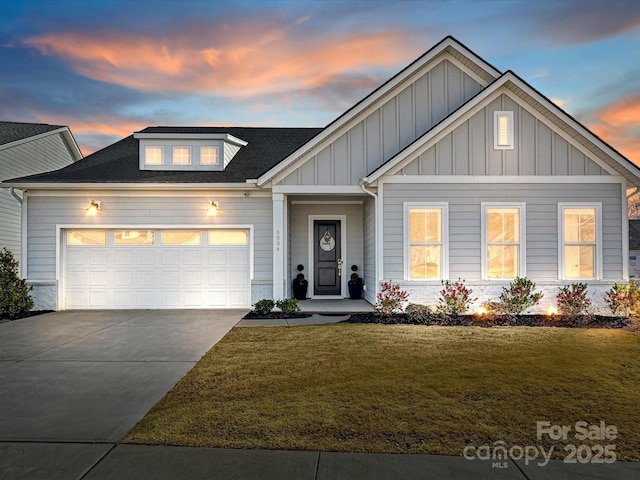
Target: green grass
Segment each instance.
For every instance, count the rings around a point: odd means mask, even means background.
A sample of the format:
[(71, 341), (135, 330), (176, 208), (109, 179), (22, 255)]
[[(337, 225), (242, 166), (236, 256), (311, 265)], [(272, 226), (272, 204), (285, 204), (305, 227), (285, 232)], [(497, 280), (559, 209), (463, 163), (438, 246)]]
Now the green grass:
[(598, 425), (601, 420), (618, 428), (619, 437), (611, 442), (577, 440), (571, 435), (565, 443), (615, 443), (618, 460), (640, 460), (640, 333), (627, 331), (513, 327), (482, 328), (361, 325), (336, 324), (302, 327), (235, 328), (218, 344), (154, 407), (124, 439), (130, 443), (249, 448), (460, 455), (467, 444), (483, 445), (502, 440), (511, 445), (556, 445), (556, 452), (562, 449), (563, 441), (536, 440), (536, 420), (547, 420), (554, 424), (574, 425), (579, 420)]

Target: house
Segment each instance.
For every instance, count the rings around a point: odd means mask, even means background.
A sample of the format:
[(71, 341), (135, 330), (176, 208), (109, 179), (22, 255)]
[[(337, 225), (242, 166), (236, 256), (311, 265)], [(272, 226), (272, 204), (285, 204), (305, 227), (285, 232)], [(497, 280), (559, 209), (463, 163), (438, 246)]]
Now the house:
[[(16, 177), (40, 173), (64, 167), (82, 158), (82, 155), (68, 127), (55, 125), (0, 121), (0, 181)], [(6, 248), (10, 250), (16, 259), (20, 261), (21, 251), (21, 197), (8, 189), (0, 189), (0, 250)]]
[(640, 278), (640, 220), (636, 219), (630, 219), (629, 222), (629, 279), (636, 279)]
[(553, 303), (558, 287), (577, 281), (586, 282), (597, 304), (611, 284), (628, 280), (628, 233), (626, 189), (640, 185), (638, 168), (511, 71), (500, 72), (452, 37), (446, 38), (323, 129), (218, 127), (149, 127), (58, 171), (6, 181), (2, 186), (22, 190), (27, 214), (22, 233), (27, 240), (23, 274), (34, 286), (34, 296), (40, 308), (246, 308), (259, 299), (291, 296), (291, 286), (301, 264), (309, 284), (309, 296), (316, 298), (345, 298), (352, 264), (364, 278), (366, 300), (373, 303), (383, 281), (393, 281), (409, 292), (412, 303), (435, 303), (443, 279), (464, 279), (481, 301), (495, 298), (514, 276), (531, 278), (545, 294), (544, 302)]

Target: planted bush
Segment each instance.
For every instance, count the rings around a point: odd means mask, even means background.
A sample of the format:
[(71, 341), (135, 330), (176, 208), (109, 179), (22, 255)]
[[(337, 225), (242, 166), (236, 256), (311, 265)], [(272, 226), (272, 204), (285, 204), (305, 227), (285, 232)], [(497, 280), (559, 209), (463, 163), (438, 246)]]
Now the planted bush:
[(510, 283), (509, 287), (503, 287), (502, 292), (499, 298), (499, 302), (491, 302), (490, 304), (496, 313), (511, 316), (522, 315), (525, 311), (539, 303), (543, 295), (541, 292), (535, 292), (536, 287), (536, 283), (526, 278), (517, 277)]
[(33, 287), (28, 286), (25, 280), (19, 277), (18, 268), (18, 263), (8, 249), (4, 248), (0, 253), (0, 317), (4, 317), (15, 318), (28, 312), (34, 307), (34, 303), (30, 293)]
[(426, 305), (416, 304), (410, 303), (405, 310), (409, 323), (416, 324), (424, 325), (434, 323), (434, 321), (439, 320), (440, 316), (435, 310), (430, 307)]
[(629, 284), (616, 284), (607, 291), (604, 298), (612, 313), (617, 316), (629, 317), (631, 313), (636, 313), (638, 308), (640, 305), (640, 290), (634, 281), (630, 281)]
[(404, 305), (408, 298), (407, 292), (400, 289), (399, 285), (394, 285), (389, 282), (383, 282), (381, 290), (377, 295), (377, 301), (374, 305), (376, 312), (383, 316), (389, 317), (395, 314), (403, 313), (404, 309)]
[(254, 309), (256, 313), (265, 315), (271, 313), (275, 306), (275, 302), (270, 299), (262, 299), (254, 304)]
[(478, 299), (471, 297), (473, 291), (464, 285), (464, 280), (458, 279), (458, 281), (452, 282), (448, 280), (441, 282), (444, 288), (440, 292), (439, 304), (437, 307), (437, 311), (445, 315), (451, 316), (464, 315), (470, 308), (472, 303)]
[(275, 305), (285, 314), (290, 314), (295, 313), (300, 311), (300, 306), (299, 308), (298, 301), (294, 298), (289, 298), (285, 299), (276, 301)]
[(572, 317), (589, 314), (590, 309), (592, 302), (587, 296), (587, 284), (583, 283), (575, 283), (560, 288), (556, 297), (558, 310), (558, 313)]

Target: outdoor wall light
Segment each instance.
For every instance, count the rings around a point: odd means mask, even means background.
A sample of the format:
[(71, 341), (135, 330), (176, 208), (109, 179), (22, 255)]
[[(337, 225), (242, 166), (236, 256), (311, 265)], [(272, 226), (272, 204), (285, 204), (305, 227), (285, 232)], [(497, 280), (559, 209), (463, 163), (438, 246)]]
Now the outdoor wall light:
[(92, 216), (95, 215), (100, 212), (100, 201), (92, 200), (90, 204), (86, 209), (87, 214)]
[(207, 208), (207, 214), (213, 216), (217, 215), (217, 214), (219, 210), (219, 205), (218, 201), (210, 201), (209, 205)]

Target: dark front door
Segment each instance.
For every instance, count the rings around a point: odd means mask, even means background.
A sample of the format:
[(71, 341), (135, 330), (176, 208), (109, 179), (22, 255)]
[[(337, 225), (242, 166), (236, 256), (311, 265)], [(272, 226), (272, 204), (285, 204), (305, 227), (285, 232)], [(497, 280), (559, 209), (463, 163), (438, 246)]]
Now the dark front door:
[(340, 224), (340, 220), (314, 220), (314, 295), (341, 295), (341, 253)]

